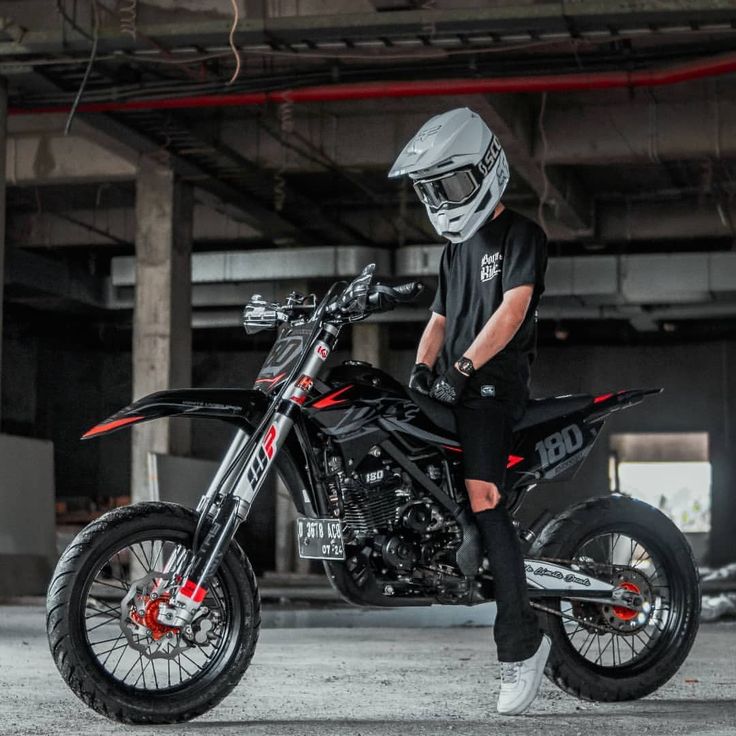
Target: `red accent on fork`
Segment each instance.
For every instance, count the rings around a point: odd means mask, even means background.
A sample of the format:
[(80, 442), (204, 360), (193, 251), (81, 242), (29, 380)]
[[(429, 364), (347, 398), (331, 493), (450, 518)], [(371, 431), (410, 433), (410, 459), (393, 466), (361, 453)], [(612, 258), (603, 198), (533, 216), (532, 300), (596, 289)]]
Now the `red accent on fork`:
[(274, 450), (273, 444), (276, 438), (277, 434), (277, 428), (275, 424), (272, 424), (267, 431), (266, 435), (262, 443), (265, 452), (269, 459), (273, 458)]
[(189, 578), (180, 589), (179, 593), (184, 596), (191, 599), (196, 603), (201, 603), (207, 595), (207, 590), (196, 583)]

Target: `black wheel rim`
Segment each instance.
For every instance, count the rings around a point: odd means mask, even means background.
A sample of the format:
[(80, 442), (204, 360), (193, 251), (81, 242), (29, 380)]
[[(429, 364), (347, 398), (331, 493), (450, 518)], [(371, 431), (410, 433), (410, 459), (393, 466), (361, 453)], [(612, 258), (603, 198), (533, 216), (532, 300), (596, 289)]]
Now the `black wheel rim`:
[[(202, 605), (216, 614), (218, 621), (206, 643), (198, 645), (189, 642), (182, 633), (167, 635), (157, 640), (143, 636), (134, 636), (133, 641), (148, 650), (149, 654), (134, 649), (121, 626), (121, 605), (134, 581), (162, 568), (171, 553), (188, 553), (188, 535), (171, 530), (152, 530), (137, 533), (102, 553), (89, 574), (82, 598), (81, 616), (85, 641), (95, 663), (105, 676), (123, 689), (151, 694), (180, 690), (200, 683), (221, 668), (217, 666), (226, 659), (234, 644), (234, 623), (239, 617), (234, 609), (232, 596), (224, 584), (221, 571), (212, 580)], [(182, 648), (175, 657), (169, 655), (174, 648)]]
[[(642, 589), (648, 585), (647, 595), (653, 608), (641, 621), (627, 622), (617, 625), (617, 614), (612, 608), (590, 603), (583, 604), (562, 600), (559, 609), (564, 616), (560, 623), (569, 648), (589, 666), (608, 676), (627, 676), (649, 666), (651, 659), (659, 656), (673, 638), (679, 624), (681, 603), (675, 575), (669, 567), (667, 556), (660, 551), (656, 544), (637, 531), (597, 531), (582, 540), (571, 557), (583, 566), (588, 562), (614, 566), (620, 569), (622, 575)], [(632, 568), (636, 573), (628, 573), (625, 568)], [(612, 582), (620, 580), (616, 576)]]

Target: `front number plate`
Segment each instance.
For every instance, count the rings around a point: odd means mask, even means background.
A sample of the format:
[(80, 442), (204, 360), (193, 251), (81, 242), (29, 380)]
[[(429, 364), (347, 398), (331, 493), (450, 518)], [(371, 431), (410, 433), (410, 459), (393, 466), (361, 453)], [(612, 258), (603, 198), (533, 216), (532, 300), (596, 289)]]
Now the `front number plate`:
[(297, 521), (297, 529), (298, 549), (300, 558), (313, 559), (345, 560), (345, 553), (340, 520), (331, 519), (318, 519), (299, 517)]

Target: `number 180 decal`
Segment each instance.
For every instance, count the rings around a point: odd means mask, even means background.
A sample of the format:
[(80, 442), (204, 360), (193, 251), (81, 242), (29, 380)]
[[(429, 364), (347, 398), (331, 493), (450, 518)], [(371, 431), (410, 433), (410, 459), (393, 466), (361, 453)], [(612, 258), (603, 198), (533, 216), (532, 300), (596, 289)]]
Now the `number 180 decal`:
[(550, 435), (540, 442), (536, 443), (535, 448), (539, 455), (542, 467), (546, 468), (558, 462), (581, 448), (583, 444), (583, 436), (581, 431), (577, 424), (572, 424)]

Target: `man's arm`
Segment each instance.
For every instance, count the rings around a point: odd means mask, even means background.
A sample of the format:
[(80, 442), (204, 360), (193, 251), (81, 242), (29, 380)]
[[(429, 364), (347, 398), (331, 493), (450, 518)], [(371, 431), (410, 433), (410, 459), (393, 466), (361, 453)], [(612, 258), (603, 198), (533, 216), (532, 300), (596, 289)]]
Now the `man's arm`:
[[(511, 340), (523, 322), (533, 295), (534, 288), (532, 284), (525, 284), (506, 291), (501, 304), (488, 320), (469, 348), (465, 351), (464, 356), (471, 360), (476, 370), (502, 350)], [(432, 321), (424, 332), (426, 336)]]
[(426, 326), (419, 343), (415, 362), (418, 364), (422, 363), (432, 368), (436, 361), (444, 341), (446, 319), (443, 315), (433, 312), (431, 317)]

